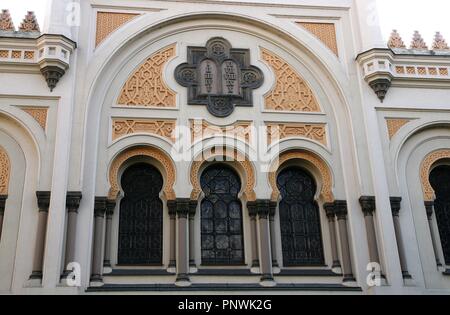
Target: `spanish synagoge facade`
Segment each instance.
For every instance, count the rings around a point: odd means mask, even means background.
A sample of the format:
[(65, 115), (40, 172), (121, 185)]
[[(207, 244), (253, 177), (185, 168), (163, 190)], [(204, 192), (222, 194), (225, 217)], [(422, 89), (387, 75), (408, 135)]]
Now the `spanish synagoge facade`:
[(375, 0), (241, 0), (79, 0), (50, 1), (44, 25), (38, 25), (34, 12), (28, 12), (21, 25), (15, 25), (6, 7), (0, 14), (0, 294), (103, 294), (126, 293), (169, 294), (450, 294), (450, 48), (439, 32), (433, 42), (426, 42), (417, 31), (411, 42), (393, 30), (388, 43), (383, 39), (377, 19)]

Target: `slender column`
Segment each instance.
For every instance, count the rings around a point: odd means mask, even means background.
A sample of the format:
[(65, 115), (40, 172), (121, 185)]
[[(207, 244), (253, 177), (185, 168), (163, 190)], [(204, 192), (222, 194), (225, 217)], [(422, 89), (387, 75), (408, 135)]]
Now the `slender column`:
[(194, 225), (195, 221), (195, 217), (197, 208), (197, 203), (199, 203), (195, 200), (191, 200), (189, 204), (189, 266), (194, 268), (196, 267), (195, 258), (195, 229)]
[(174, 200), (169, 200), (167, 203), (169, 212), (170, 222), (170, 227), (169, 225), (170, 233), (169, 241), (170, 243), (170, 249), (169, 264), (168, 268), (173, 269), (171, 268), (176, 268), (176, 201)]
[(108, 200), (106, 206), (106, 217), (105, 238), (105, 244), (104, 255), (103, 266), (107, 268), (111, 268), (111, 250), (112, 228), (112, 223), (114, 212), (116, 205), (116, 201), (114, 200)]
[(189, 271), (188, 264), (188, 221), (189, 207), (190, 199), (177, 199), (177, 205), (176, 209), (177, 217), (177, 232), (178, 244), (177, 251), (178, 249), (177, 262), (177, 274), (176, 285), (181, 286), (190, 286), (190, 280), (188, 275)]
[(47, 221), (50, 202), (50, 192), (36, 192), (38, 203), (39, 212), (38, 217), (38, 225), (36, 237), (35, 242), (35, 249), (33, 261), (33, 270), (29, 280), (42, 280), (43, 262), (45, 243), (46, 239)]
[(261, 282), (265, 283), (274, 281), (273, 276), (272, 268), (271, 247), (270, 239), (269, 222), (270, 204), (270, 200), (257, 200), (257, 207), (259, 230), (260, 255), (261, 275), (262, 273)]
[(103, 239), (103, 229), (105, 214), (107, 207), (107, 197), (96, 197), (95, 201), (94, 216), (94, 248), (93, 257), (91, 278), (91, 282), (103, 282), (102, 273), (102, 248), (104, 240)]
[(257, 240), (258, 240), (257, 233), (256, 219), (257, 213), (257, 209), (256, 202), (247, 202), (247, 207), (250, 219), (250, 229), (251, 239), (252, 267), (250, 268), (257, 268), (260, 266), (259, 259), (258, 247)]
[(391, 197), (390, 199), (391, 207), (393, 218), (395, 233), (396, 237), (400, 263), (401, 267), (402, 275), (404, 279), (410, 279), (412, 278), (408, 271), (408, 267), (407, 264), (405, 251), (404, 246), (404, 241), (403, 243), (401, 228), (399, 214), (401, 208), (401, 204), (402, 198), (400, 197)]
[(379, 254), (378, 249), (374, 219), (374, 214), (376, 210), (376, 202), (374, 196), (362, 196), (359, 200), (364, 216), (365, 223), (368, 242), (369, 248), (369, 257), (371, 263), (376, 263), (380, 264)]
[(337, 218), (339, 228), (339, 232), (341, 248), (343, 269), (343, 282), (352, 282), (356, 281), (353, 275), (351, 257), (349, 242), (349, 238), (347, 226), (347, 216), (348, 212), (347, 207), (347, 201), (335, 201), (335, 211)]
[(341, 264), (339, 258), (338, 251), (336, 234), (335, 217), (336, 217), (334, 209), (334, 204), (332, 203), (325, 203), (324, 206), (328, 220), (329, 231), (331, 244), (332, 258), (332, 269), (335, 270), (339, 268), (340, 269), (341, 268)]
[(66, 205), (68, 213), (67, 226), (66, 240), (65, 259), (64, 271), (60, 279), (66, 279), (72, 271), (66, 269), (70, 263), (75, 262), (75, 254), (77, 221), (78, 211), (82, 197), (82, 192), (68, 192), (66, 196)]
[(277, 205), (277, 202), (272, 202), (271, 200), (270, 205), (270, 211), (269, 215), (270, 227), (270, 235), (272, 259), (272, 266), (275, 267), (279, 267), (277, 259), (277, 251), (275, 233), (275, 217)]
[(437, 266), (442, 268), (442, 264), (440, 260), (439, 255), (437, 240), (435, 233), (435, 230), (433, 225), (432, 218), (434, 210), (434, 202), (432, 201), (426, 202), (425, 203), (425, 204), (428, 221), (431, 235), (433, 248), (435, 256)]
[(2, 230), (4, 214), (5, 211), (6, 201), (8, 197), (7, 195), (0, 195), (0, 242), (1, 240)]

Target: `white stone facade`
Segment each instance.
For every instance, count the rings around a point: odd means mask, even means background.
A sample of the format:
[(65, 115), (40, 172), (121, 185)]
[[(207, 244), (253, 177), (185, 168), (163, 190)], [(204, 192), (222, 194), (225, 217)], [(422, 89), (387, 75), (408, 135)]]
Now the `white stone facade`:
[[(450, 164), (450, 51), (445, 49), (435, 52), (388, 47), (383, 41), (374, 13), (374, 0), (285, 0), (281, 1), (249, 0), (134, 1), (130, 0), (53, 0), (44, 26), (38, 34), (0, 31), (0, 152), (6, 152), (9, 162), (7, 176), (6, 198), (0, 244), (0, 293), (27, 294), (86, 294), (134, 291), (136, 287), (148, 286), (144, 293), (155, 294), (154, 284), (165, 285), (167, 292), (189, 294), (208, 293), (211, 287), (231, 284), (234, 292), (256, 293), (431, 294), (450, 294), (450, 266), (446, 266), (435, 214), (431, 218), (431, 231), (424, 201), (424, 178), (421, 174), (423, 162), (434, 152), (441, 153), (431, 166)], [(325, 267), (283, 268), (279, 216), (275, 213), (272, 235), (265, 235), (269, 223), (258, 215), (257, 236), (254, 240), (247, 204), (257, 200), (271, 200), (273, 196), (269, 173), (262, 167), (265, 161), (254, 159), (249, 164), (254, 177), (253, 195), (242, 192), (245, 264), (233, 275), (226, 266), (215, 273), (201, 265), (200, 217), (197, 210), (190, 232), (179, 215), (174, 233), (168, 202), (174, 199), (193, 199), (192, 160), (181, 161), (174, 154), (174, 141), (148, 122), (174, 122), (178, 128), (187, 127), (189, 139), (192, 119), (200, 119), (218, 128), (248, 121), (254, 128), (253, 140), (239, 139), (226, 146), (248, 157), (261, 147), (254, 144), (260, 139), (268, 140), (263, 125), (272, 124), (319, 126), (321, 137), (299, 131), (271, 144), (266, 150), (277, 152), (271, 159), (293, 152), (300, 154), (291, 161), (309, 170), (317, 182)], [(112, 196), (111, 172), (120, 185), (120, 176), (128, 166), (140, 161), (149, 162), (159, 168), (167, 185), (170, 171), (156, 155), (135, 154), (120, 164), (116, 174), (110, 170), (115, 162), (135, 148), (152, 148), (168, 157), (174, 168), (173, 194), (160, 194), (164, 204), (163, 227), (163, 267), (117, 267), (119, 207), (123, 192)], [(251, 65), (258, 67), (264, 74), (263, 85), (253, 91), (253, 107), (237, 107), (230, 116), (222, 118), (212, 116), (204, 106), (188, 105), (188, 90), (176, 81), (174, 73), (177, 66), (187, 61), (188, 46), (204, 47), (209, 39), (222, 36), (235, 48), (250, 50)], [(172, 46), (173, 55), (166, 58), (160, 72), (166, 94), (173, 96), (173, 105), (156, 106), (152, 104), (124, 105), (119, 102), (124, 85), (147, 59)], [(310, 88), (320, 110), (279, 110), (267, 107), (268, 97), (283, 77), (263, 56), (264, 50), (278, 58)], [(343, 223), (348, 230), (350, 270), (333, 269), (332, 234), (324, 207), (335, 200), (347, 202), (347, 215)], [(69, 286), (61, 277), (66, 267), (68, 247), (75, 262), (80, 265), (80, 286)], [(378, 254), (383, 278), (379, 286), (369, 286), (367, 265), (372, 261), (374, 253)], [(93, 212), (101, 197), (117, 203), (108, 234), (105, 206), (101, 219)], [(223, 146), (219, 138), (206, 137), (191, 146), (196, 155), (215, 146)], [(119, 136), (112, 125), (117, 120), (135, 123), (140, 120), (148, 124), (138, 130), (132, 128)], [(67, 192), (82, 192), (78, 213), (69, 220)], [(341, 222), (336, 223), (337, 257), (344, 266), (345, 247)], [(359, 201), (362, 196), (375, 196), (376, 211), (366, 218)], [(42, 270), (35, 270), (39, 222), (43, 223)], [(189, 252), (196, 265), (188, 268), (188, 281), (175, 281), (183, 268), (180, 264)], [(92, 279), (96, 257), (102, 262), (108, 250), (111, 258), (111, 267), (101, 265), (100, 279)], [(391, 197), (402, 197), (399, 219), (400, 231), (396, 230)], [(50, 192), (49, 208), (39, 210), (36, 192)], [(245, 187), (250, 181), (248, 168), (242, 163), (236, 168)], [(48, 77), (44, 78), (46, 66), (59, 78), (51, 92)], [(253, 240), (257, 244), (260, 267), (252, 268)], [(172, 231), (177, 238), (175, 249), (177, 265), (171, 266)], [(402, 247), (409, 277), (400, 265)], [(261, 274), (269, 272), (274, 281), (261, 281)], [(42, 271), (42, 278), (29, 279), (33, 271)], [(275, 245), (267, 247), (264, 236), (271, 236)], [(353, 275), (355, 281), (346, 281), (341, 273)], [(314, 35), (314, 27), (330, 27)], [(325, 176), (322, 167), (330, 172), (331, 183)], [(73, 21), (67, 8), (72, 6), (75, 17)], [(280, 263), (280, 267), (271, 266), (273, 257)], [(68, 234), (72, 228), (73, 238), (68, 246)], [(289, 86), (279, 91), (289, 96)], [(330, 196), (322, 193), (331, 184)], [(99, 22), (99, 13), (105, 14), (103, 24)], [(320, 164), (302, 156), (316, 157)], [(374, 235), (370, 235), (371, 221), (374, 225)], [(261, 271), (265, 262), (270, 270)]]

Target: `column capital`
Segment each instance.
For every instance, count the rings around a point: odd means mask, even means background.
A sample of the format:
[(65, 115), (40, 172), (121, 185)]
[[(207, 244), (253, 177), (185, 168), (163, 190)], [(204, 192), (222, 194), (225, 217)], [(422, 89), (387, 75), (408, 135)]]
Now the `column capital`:
[(5, 210), (6, 202), (6, 201), (8, 197), (8, 195), (0, 195), (0, 215), (3, 215)]
[(364, 216), (373, 216), (376, 210), (376, 200), (374, 196), (361, 196), (359, 200)]
[(179, 198), (177, 199), (176, 200), (176, 213), (179, 219), (180, 218), (187, 218), (189, 214), (190, 210), (190, 205), (191, 199)]
[(108, 216), (112, 216), (114, 213), (114, 212), (116, 205), (116, 201), (114, 200), (108, 199), (106, 203), (106, 213)]
[(38, 204), (39, 212), (48, 212), (50, 203), (51, 192), (47, 191), (37, 191), (36, 194)]
[(272, 219), (275, 216), (276, 212), (276, 210), (278, 203), (274, 201), (270, 201), (270, 202), (269, 206), (270, 210), (269, 214)]
[(68, 212), (78, 212), (78, 211), (82, 197), (82, 193), (80, 192), (67, 192), (66, 197), (66, 205)]
[(434, 205), (434, 201), (425, 201), (425, 205), (427, 216), (429, 220), (432, 218)]
[(343, 200), (336, 200), (334, 203), (334, 210), (338, 220), (346, 220), (348, 212), (347, 207), (347, 201)]
[(256, 201), (251, 201), (247, 202), (247, 207), (249, 214), (249, 215), (251, 218), (255, 218), (257, 214), (257, 206)]
[(399, 216), (399, 213), (401, 209), (401, 205), (402, 199), (401, 197), (390, 197), (390, 203), (393, 217), (394, 216)]
[(256, 200), (255, 205), (256, 213), (260, 218), (264, 218), (266, 219), (268, 218), (270, 213), (271, 213), (271, 202), (270, 200), (260, 199), (258, 200)]
[(97, 217), (102, 217), (105, 215), (107, 208), (107, 197), (95, 197), (94, 212), (94, 216)]
[(194, 218), (197, 210), (198, 202), (197, 200), (190, 200), (189, 203), (189, 216), (192, 218)]
[(330, 219), (334, 219), (336, 215), (335, 212), (335, 208), (334, 203), (330, 202), (329, 203), (325, 203), (323, 206), (324, 209), (329, 220)]

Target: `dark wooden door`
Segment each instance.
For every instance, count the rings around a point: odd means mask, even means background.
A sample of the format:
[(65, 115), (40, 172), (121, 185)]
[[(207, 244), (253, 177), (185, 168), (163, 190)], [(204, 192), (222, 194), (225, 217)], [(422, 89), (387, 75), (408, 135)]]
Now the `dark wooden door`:
[(163, 186), (163, 179), (159, 171), (154, 167), (148, 164), (141, 163), (132, 166), (124, 172), (121, 182), (125, 195), (120, 204), (119, 241), (118, 252), (118, 263), (124, 265), (162, 265), (163, 204), (159, 197), (160, 192)]
[(430, 182), (435, 192), (436, 198), (434, 206), (442, 246), (446, 265), (450, 265), (450, 166), (446, 165), (440, 166), (433, 169), (430, 175)]
[(284, 266), (297, 266), (324, 265), (324, 260), (320, 222), (320, 218), (318, 206), (314, 199), (316, 191), (316, 185), (312, 176), (301, 168), (295, 167), (290, 167), (280, 172), (277, 179), (277, 182), (282, 198), (279, 205), (282, 245), (283, 261)]

